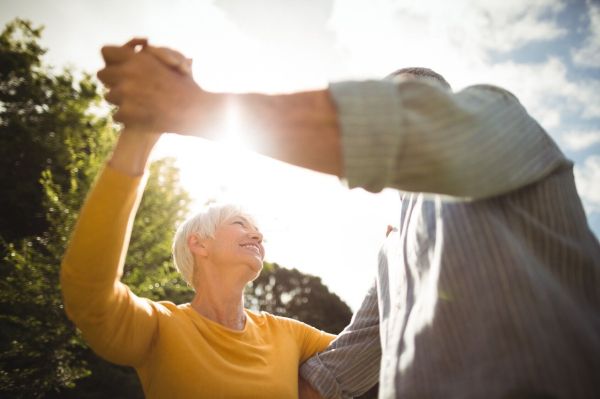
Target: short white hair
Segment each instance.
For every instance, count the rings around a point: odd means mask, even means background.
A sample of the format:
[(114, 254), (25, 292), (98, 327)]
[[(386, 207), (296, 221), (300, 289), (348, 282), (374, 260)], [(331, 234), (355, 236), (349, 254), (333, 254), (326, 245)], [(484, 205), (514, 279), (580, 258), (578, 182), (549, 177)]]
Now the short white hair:
[(228, 219), (237, 216), (241, 216), (252, 222), (253, 218), (247, 213), (239, 205), (230, 203), (222, 204), (213, 203), (204, 208), (204, 209), (188, 218), (179, 225), (174, 236), (172, 251), (174, 262), (177, 269), (188, 284), (193, 286), (194, 258), (192, 253), (188, 245), (188, 239), (191, 235), (196, 234), (202, 239), (214, 236), (217, 226)]

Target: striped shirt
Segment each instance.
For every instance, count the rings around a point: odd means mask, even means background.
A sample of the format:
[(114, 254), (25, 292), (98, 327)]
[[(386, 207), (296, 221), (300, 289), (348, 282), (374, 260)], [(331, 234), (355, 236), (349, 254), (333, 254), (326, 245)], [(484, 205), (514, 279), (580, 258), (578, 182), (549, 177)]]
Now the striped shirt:
[(350, 186), (376, 191), (388, 186), (400, 190), (400, 217), (397, 230), (388, 236), (380, 253), (377, 278), (351, 322), (327, 350), (304, 363), (300, 373), (327, 398), (358, 396), (378, 381), (380, 398), (517, 398), (525, 397), (578, 398), (600, 398), (600, 245), (589, 228), (574, 182), (571, 162), (567, 160), (545, 131), (531, 118), (513, 95), (494, 86), (473, 86), (454, 94), (424, 82), (408, 81), (397, 84), (386, 81), (333, 83), (330, 88), (340, 120), (346, 177)]

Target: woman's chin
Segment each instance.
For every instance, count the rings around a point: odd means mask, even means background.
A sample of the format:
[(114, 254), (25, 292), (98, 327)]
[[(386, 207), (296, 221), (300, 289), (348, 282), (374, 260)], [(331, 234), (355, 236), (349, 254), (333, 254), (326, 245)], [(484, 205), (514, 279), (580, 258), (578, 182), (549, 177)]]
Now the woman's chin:
[(251, 267), (251, 270), (256, 274), (252, 277), (251, 281), (254, 281), (259, 276), (261, 272), (263, 267), (263, 263), (261, 262), (258, 264), (256, 264)]

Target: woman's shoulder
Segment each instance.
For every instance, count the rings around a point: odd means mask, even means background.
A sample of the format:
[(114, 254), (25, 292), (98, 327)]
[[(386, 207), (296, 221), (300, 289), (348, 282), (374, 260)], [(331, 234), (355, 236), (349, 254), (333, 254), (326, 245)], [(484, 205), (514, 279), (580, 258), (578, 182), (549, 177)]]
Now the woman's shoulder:
[(183, 304), (177, 305), (170, 301), (154, 301), (147, 298), (142, 298), (150, 304), (157, 313), (158, 315), (167, 316), (173, 316), (179, 314), (183, 314), (185, 310), (184, 309), (190, 304)]

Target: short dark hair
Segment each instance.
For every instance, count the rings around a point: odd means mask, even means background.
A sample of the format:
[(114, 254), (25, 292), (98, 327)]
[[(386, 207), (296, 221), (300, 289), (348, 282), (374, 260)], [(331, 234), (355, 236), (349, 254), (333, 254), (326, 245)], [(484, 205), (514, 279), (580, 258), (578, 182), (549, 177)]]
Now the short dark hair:
[(428, 68), (420, 67), (409, 67), (405, 68), (402, 68), (388, 75), (385, 79), (390, 79), (396, 76), (404, 74), (409, 74), (417, 76), (421, 76), (431, 78), (437, 81), (441, 84), (448, 89), (452, 89), (450, 85), (443, 76), (436, 72)]

